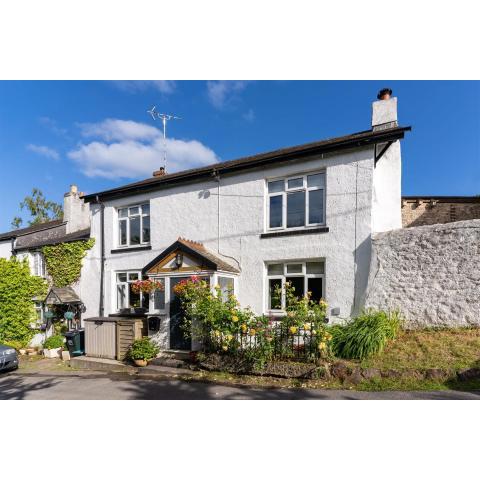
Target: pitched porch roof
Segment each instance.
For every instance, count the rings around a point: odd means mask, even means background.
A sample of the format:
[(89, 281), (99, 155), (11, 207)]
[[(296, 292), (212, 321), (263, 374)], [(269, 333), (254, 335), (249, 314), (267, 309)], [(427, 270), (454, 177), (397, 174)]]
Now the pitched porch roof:
[(68, 287), (61, 288), (57, 287), (52, 287), (48, 293), (44, 303), (49, 304), (73, 304), (82, 303), (80, 298), (79, 298), (73, 289), (74, 288)]
[[(223, 272), (240, 273), (239, 269), (211, 252), (201, 243), (179, 237), (177, 240), (153, 260), (143, 268), (142, 274), (160, 273), (160, 270), (168, 260), (174, 257), (177, 252), (183, 253), (190, 258), (196, 260), (198, 269), (202, 270), (225, 271)], [(178, 270), (183, 271), (188, 269), (187, 267)]]

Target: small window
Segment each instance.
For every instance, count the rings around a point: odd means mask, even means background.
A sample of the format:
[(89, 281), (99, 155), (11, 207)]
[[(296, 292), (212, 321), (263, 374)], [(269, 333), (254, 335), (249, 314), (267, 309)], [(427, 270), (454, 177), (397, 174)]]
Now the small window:
[(305, 225), (305, 192), (296, 192), (294, 193), (289, 193), (287, 196), (287, 228), (299, 227)]
[(135, 307), (142, 307), (148, 309), (149, 299), (148, 294), (138, 293), (133, 290), (133, 283), (141, 278), (140, 272), (117, 272), (115, 289), (116, 295), (116, 303), (117, 311), (124, 309)]
[(268, 274), (271, 275), (283, 275), (283, 264), (269, 264), (268, 267)]
[(282, 297), (281, 293), (282, 283), (282, 279), (269, 279), (269, 309), (274, 310), (280, 310), (282, 307)]
[(303, 265), (303, 264), (299, 263), (301, 264), (287, 264), (287, 273), (302, 273)]
[(219, 285), (222, 298), (223, 302), (227, 300), (229, 294), (233, 294), (234, 292), (234, 279), (230, 277), (225, 277), (219, 276), (218, 279), (218, 285)]
[(281, 181), (277, 181), (269, 182), (268, 185), (268, 192), (271, 193), (283, 192), (285, 189), (285, 184), (284, 180), (279, 180)]
[(150, 208), (149, 204), (143, 204), (141, 205), (118, 209), (118, 245), (122, 247), (135, 246), (145, 244), (149, 244), (151, 240), (150, 227)]
[[(155, 290), (153, 299), (154, 305), (154, 310), (165, 310), (165, 288), (161, 289)], [(165, 280), (160, 278), (159, 282), (162, 283), (163, 287), (165, 287)]]
[(287, 185), (288, 185), (288, 189), (295, 189), (302, 188), (303, 186), (303, 177), (299, 177), (301, 178), (297, 178), (288, 180)]

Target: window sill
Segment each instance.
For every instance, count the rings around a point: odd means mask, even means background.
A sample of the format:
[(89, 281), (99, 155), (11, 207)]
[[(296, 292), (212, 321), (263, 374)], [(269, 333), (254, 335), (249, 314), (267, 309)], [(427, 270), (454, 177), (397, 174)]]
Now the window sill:
[(320, 233), (329, 233), (329, 227), (325, 226), (320, 226), (322, 227), (317, 227), (301, 229), (291, 230), (274, 231), (260, 234), (260, 238), (268, 238), (288, 236), (299, 235), (311, 234)]
[(146, 250), (150, 250), (152, 249), (151, 245), (143, 245), (141, 246), (130, 247), (126, 247), (115, 249), (113, 249), (109, 252), (112, 254), (125, 253), (141, 251)]

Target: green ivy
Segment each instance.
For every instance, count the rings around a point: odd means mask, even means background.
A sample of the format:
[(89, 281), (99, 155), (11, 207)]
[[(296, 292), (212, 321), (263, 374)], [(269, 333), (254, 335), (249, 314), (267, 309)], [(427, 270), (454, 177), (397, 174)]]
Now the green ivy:
[(21, 346), (26, 346), (33, 336), (35, 332), (30, 327), (30, 323), (36, 320), (36, 315), (32, 298), (37, 297), (45, 297), (47, 290), (47, 282), (39, 277), (31, 275), (29, 265), (27, 260), (21, 261), (13, 257), (9, 260), (0, 257), (0, 343), (14, 344)]
[(56, 287), (66, 287), (76, 282), (80, 277), (82, 265), (82, 260), (85, 256), (88, 250), (93, 247), (95, 240), (92, 238), (86, 241), (80, 241), (68, 243), (63, 243), (56, 245), (46, 246), (42, 249), (45, 259), (46, 267), (49, 275), (52, 279), (53, 283)]

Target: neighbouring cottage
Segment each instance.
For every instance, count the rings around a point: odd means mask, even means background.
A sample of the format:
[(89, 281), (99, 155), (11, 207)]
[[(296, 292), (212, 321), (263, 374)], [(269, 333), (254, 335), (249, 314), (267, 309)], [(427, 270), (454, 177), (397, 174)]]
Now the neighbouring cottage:
[[(276, 287), (290, 281), (300, 296), (311, 291), (314, 299), (325, 298), (329, 305), (328, 317), (332, 323), (356, 314), (364, 304), (371, 257), (372, 234), (401, 228), (401, 162), (400, 141), (411, 127), (399, 127), (397, 119), (397, 99), (383, 92), (379, 100), (373, 103), (371, 128), (360, 132), (170, 174), (161, 169), (145, 180), (85, 196), (91, 210), (91, 235), (97, 239), (91, 254), (86, 258), (82, 278), (82, 299), (86, 307), (85, 317), (92, 317), (98, 325), (110, 315), (145, 312), (150, 318), (148, 334), (156, 337), (163, 349), (191, 349), (180, 328), (181, 308), (173, 287), (182, 279), (194, 274), (204, 277), (225, 291), (232, 289), (243, 307), (250, 306), (256, 314), (279, 315), (284, 313), (284, 299), (277, 301), (272, 294)], [(143, 277), (160, 281), (165, 288), (150, 295), (136, 292), (132, 284)]]
[[(42, 247), (81, 241), (86, 241), (90, 239), (90, 211), (88, 205), (83, 202), (83, 193), (78, 192), (77, 186), (72, 185), (69, 192), (64, 195), (64, 213), (62, 219), (45, 222), (0, 234), (0, 258), (9, 258), (13, 256), (28, 260), (32, 274), (47, 279), (51, 279), (46, 267), (44, 255), (42, 251)], [(81, 326), (81, 317), (84, 306), (82, 299), (82, 285), (81, 279), (72, 285), (59, 288), (52, 285), (46, 298), (33, 298), (37, 315), (37, 322), (31, 327), (42, 332), (36, 334), (30, 344), (39, 345), (52, 332), (51, 311), (54, 305), (59, 309), (70, 310), (73, 314), (68, 322), (71, 329)]]

